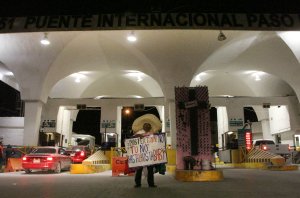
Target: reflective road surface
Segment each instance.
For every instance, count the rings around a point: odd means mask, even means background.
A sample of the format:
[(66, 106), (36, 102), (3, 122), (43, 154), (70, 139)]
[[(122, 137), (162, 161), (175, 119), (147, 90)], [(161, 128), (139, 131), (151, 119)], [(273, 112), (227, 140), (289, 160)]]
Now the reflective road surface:
[(63, 172), (59, 174), (36, 172), (28, 175), (23, 172), (5, 173), (0, 173), (0, 198), (94, 198), (150, 198), (201, 198), (206, 197), (213, 198), (217, 197), (244, 198), (257, 197), (268, 198), (287, 197), (289, 198), (300, 197), (300, 171), (274, 171), (251, 169), (223, 169), (224, 180), (217, 182), (182, 182), (176, 181), (172, 175), (155, 175), (155, 181), (159, 188), (148, 188), (145, 179), (143, 179), (142, 188), (133, 188), (134, 184), (134, 180), (133, 176), (124, 176), (112, 177), (110, 171), (96, 174), (71, 174), (68, 172)]

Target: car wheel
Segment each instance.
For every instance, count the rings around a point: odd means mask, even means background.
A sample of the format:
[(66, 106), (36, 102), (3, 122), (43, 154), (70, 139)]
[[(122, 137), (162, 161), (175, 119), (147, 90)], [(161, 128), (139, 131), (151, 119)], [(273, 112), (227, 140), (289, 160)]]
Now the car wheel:
[(25, 173), (27, 174), (31, 173), (31, 170), (29, 169), (25, 169)]
[(56, 168), (54, 171), (56, 173), (60, 173), (61, 171), (61, 164), (59, 163), (57, 163)]

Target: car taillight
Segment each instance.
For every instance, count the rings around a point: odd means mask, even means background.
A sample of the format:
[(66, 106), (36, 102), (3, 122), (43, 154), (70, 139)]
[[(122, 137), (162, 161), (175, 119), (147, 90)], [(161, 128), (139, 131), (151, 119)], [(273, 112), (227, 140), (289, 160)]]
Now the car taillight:
[(85, 152), (83, 151), (81, 151), (80, 154), (80, 156), (83, 156), (81, 157), (85, 156)]
[(25, 161), (28, 159), (25, 157), (23, 157), (22, 160)]
[(262, 148), (264, 148), (262, 149), (266, 151), (267, 150), (267, 146), (264, 145)]
[(52, 161), (54, 159), (51, 157), (47, 157), (47, 161)]

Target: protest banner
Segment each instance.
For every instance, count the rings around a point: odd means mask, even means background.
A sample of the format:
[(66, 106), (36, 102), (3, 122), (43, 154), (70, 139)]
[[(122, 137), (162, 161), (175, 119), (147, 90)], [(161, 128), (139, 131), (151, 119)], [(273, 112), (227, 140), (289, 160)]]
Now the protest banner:
[(126, 139), (125, 142), (125, 146), (127, 153), (128, 160), (128, 164), (130, 168), (135, 167), (151, 165), (156, 164), (165, 163), (167, 162), (166, 141), (165, 134), (159, 134), (157, 135), (153, 135), (147, 136), (140, 138), (134, 138)]

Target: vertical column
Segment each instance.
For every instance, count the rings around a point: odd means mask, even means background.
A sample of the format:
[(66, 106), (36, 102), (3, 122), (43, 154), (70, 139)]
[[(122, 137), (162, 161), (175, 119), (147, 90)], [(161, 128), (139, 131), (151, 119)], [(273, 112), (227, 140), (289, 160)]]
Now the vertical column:
[(36, 146), (38, 145), (39, 131), (41, 119), (41, 115), (43, 104), (41, 101), (25, 101), (25, 107), (24, 126), (24, 134), (23, 145), (28, 146)]
[(217, 114), (218, 130), (218, 140), (219, 148), (223, 148), (222, 149), (227, 145), (223, 145), (222, 135), (226, 132), (227, 132), (229, 128), (228, 127), (228, 120), (227, 107), (223, 106), (224, 107), (217, 107)]
[(170, 127), (171, 143), (171, 145), (172, 149), (176, 149), (177, 140), (176, 139), (176, 108), (175, 101), (173, 100), (171, 101), (169, 101), (169, 113)]

